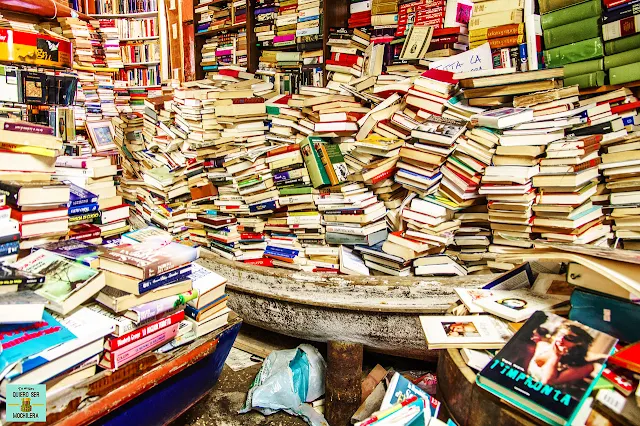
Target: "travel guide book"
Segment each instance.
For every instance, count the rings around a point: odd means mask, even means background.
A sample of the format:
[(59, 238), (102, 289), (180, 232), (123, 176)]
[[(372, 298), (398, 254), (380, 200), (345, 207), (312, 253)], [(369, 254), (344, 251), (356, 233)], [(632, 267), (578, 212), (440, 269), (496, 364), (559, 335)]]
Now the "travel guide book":
[(554, 314), (537, 311), (532, 316), (485, 368), (481, 372), (476, 379), (479, 386), (533, 415), (553, 425), (570, 425), (604, 369), (607, 360), (618, 340), (575, 321), (568, 320)]

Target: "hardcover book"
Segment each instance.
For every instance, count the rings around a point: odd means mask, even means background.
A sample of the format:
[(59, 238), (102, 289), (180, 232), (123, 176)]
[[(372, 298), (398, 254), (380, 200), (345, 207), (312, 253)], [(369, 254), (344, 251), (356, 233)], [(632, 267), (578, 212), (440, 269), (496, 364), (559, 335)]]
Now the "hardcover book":
[(606, 362), (618, 339), (573, 321), (539, 311), (534, 314), (485, 368), (481, 372), (476, 379), (479, 386), (508, 401), (527, 412), (553, 425), (570, 425), (601, 374)]
[(68, 201), (67, 207), (71, 207), (83, 205), (88, 204), (93, 204), (98, 203), (98, 196), (85, 189), (78, 186), (68, 181), (62, 181), (69, 186), (70, 194), (69, 203)]

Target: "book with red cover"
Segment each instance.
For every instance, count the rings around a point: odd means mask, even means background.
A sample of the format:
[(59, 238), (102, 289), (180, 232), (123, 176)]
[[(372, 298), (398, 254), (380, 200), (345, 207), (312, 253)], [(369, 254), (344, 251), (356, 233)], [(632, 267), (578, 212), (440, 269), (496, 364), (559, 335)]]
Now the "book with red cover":
[(129, 345), (145, 337), (150, 334), (157, 332), (170, 326), (176, 324), (178, 324), (184, 319), (185, 315), (184, 310), (181, 310), (170, 315), (145, 325), (119, 337), (115, 337), (106, 340), (104, 346), (106, 350), (113, 351)]
[(11, 209), (11, 218), (21, 222), (34, 222), (47, 220), (64, 218), (68, 216), (68, 209), (65, 207), (61, 208), (44, 210), (26, 211), (22, 211), (15, 209)]
[(93, 224), (86, 223), (74, 226), (70, 229), (68, 235), (68, 239), (72, 239), (85, 240), (100, 237), (101, 231), (99, 227)]
[(609, 364), (617, 365), (633, 372), (640, 373), (640, 342), (637, 342), (622, 349), (609, 358)]
[(131, 360), (162, 345), (172, 339), (176, 336), (179, 324), (174, 324), (170, 326), (148, 335), (138, 340), (134, 343), (126, 346), (114, 351), (105, 351), (102, 359), (99, 365), (104, 368), (111, 369), (116, 369)]
[(636, 102), (632, 102), (619, 105), (612, 107), (611, 106), (611, 110), (612, 114), (617, 114), (628, 111), (634, 110), (638, 108), (640, 108), (640, 101), (634, 101)]
[(361, 56), (353, 54), (340, 53), (332, 52), (331, 55), (331, 61), (335, 61), (336, 64), (344, 65), (348, 66), (355, 65), (361, 65), (358, 63), (363, 61)]
[(252, 259), (244, 260), (243, 262), (245, 263), (259, 266), (272, 267), (274, 266), (273, 263), (272, 259), (266, 258), (261, 258), (259, 259)]
[(448, 71), (436, 69), (429, 69), (421, 74), (422, 77), (425, 77), (430, 79), (435, 80), (449, 84), (454, 85), (459, 81), (453, 78), (454, 73)]

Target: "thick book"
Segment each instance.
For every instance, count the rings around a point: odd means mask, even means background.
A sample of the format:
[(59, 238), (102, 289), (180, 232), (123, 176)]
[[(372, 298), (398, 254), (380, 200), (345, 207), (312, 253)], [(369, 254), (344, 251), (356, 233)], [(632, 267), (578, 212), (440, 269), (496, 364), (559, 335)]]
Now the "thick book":
[(544, 14), (550, 12), (569, 7), (576, 4), (582, 3), (586, 0), (539, 0), (540, 13)]
[(573, 22), (543, 31), (544, 45), (546, 49), (549, 49), (588, 39), (594, 38), (600, 36), (600, 30), (599, 17), (597, 16)]
[(603, 61), (605, 70), (621, 66), (640, 62), (640, 48), (638, 48), (619, 53), (606, 56)]
[(106, 283), (106, 285), (135, 295), (140, 295), (160, 287), (187, 280), (189, 280), (192, 270), (192, 264), (188, 264), (141, 281), (137, 279), (122, 275), (109, 271), (104, 271)]
[(581, 3), (556, 11), (543, 14), (540, 19), (542, 28), (546, 33), (546, 30), (590, 18), (596, 17), (600, 17), (602, 10), (601, 0), (592, 0)]
[(586, 61), (564, 65), (563, 70), (565, 79), (573, 77), (580, 76), (600, 71), (604, 71), (604, 63), (603, 59), (593, 59), (595, 60)]
[(640, 32), (640, 15), (631, 15), (620, 20), (608, 23), (602, 25), (602, 35), (605, 42), (608, 41), (635, 34)]
[(479, 375), (476, 380), (479, 386), (513, 404), (532, 415), (554, 425), (570, 425), (601, 374), (607, 360), (615, 346), (617, 339), (579, 323), (539, 311), (534, 314), (519, 330)]
[(195, 320), (196, 321), (203, 321), (225, 308), (226, 308), (227, 304), (227, 295), (225, 294), (210, 303), (199, 308), (194, 308), (193, 306), (189, 305), (186, 306), (184, 311), (186, 316)]
[(28, 286), (34, 291), (48, 300), (47, 307), (57, 313), (65, 315), (89, 299), (103, 288), (105, 284), (104, 275), (99, 271), (43, 249), (39, 249), (15, 263), (11, 266), (27, 272), (45, 275), (45, 283)]
[(144, 280), (150, 278), (194, 261), (198, 258), (198, 252), (197, 248), (191, 247), (173, 242), (166, 244), (153, 242), (130, 245), (123, 245), (112, 249), (100, 255), (100, 268), (106, 270)]
[(22, 324), (0, 325), (0, 340), (3, 350), (0, 354), (0, 372), (4, 372), (9, 366), (20, 360), (38, 353), (76, 338), (66, 327), (61, 324), (50, 314), (44, 310), (42, 320), (34, 323)]
[(614, 85), (622, 84), (638, 80), (640, 79), (640, 70), (639, 63), (638, 62), (616, 67), (609, 69), (609, 84)]
[[(192, 291), (192, 285), (190, 280), (186, 280), (166, 286), (158, 288), (140, 295), (136, 295), (117, 289), (107, 286), (94, 298), (100, 303), (117, 313), (133, 310), (149, 316), (154, 315), (158, 312), (158, 307), (154, 304), (147, 310), (146, 304), (162, 300), (165, 302), (162, 306), (166, 311), (177, 305), (183, 304), (195, 297), (195, 292)], [(141, 316), (137, 315), (127, 316), (135, 321), (141, 321)], [(150, 312), (155, 309), (155, 313)]]
[(198, 309), (218, 298), (223, 295), (225, 290), (226, 278), (196, 263), (192, 264), (192, 271), (189, 278), (192, 280), (193, 289), (197, 291), (198, 295), (196, 299), (189, 301), (188, 305)]
[(640, 34), (630, 36), (605, 42), (605, 55), (612, 55), (617, 53), (621, 53), (630, 50), (640, 48)]
[(572, 85), (570, 86), (577, 85), (581, 89), (604, 86), (606, 76), (604, 71), (596, 71), (588, 73), (565, 78), (564, 82), (567, 86)]
[(566, 64), (604, 57), (604, 49), (602, 39), (599, 37), (589, 39), (546, 50), (543, 52), (546, 65), (551, 68), (560, 67)]
[(46, 304), (47, 300), (31, 291), (19, 291), (4, 294), (0, 293), (0, 324), (8, 324), (33, 323), (42, 320), (44, 308)]
[(175, 324), (168, 327), (148, 335), (132, 344), (121, 348), (112, 352), (105, 352), (99, 366), (105, 368), (114, 370), (119, 368), (124, 364), (143, 354), (163, 345), (167, 342), (171, 340), (176, 336), (179, 324)]
[(6, 181), (0, 181), (0, 194), (6, 195), (6, 203), (12, 206), (18, 206), (50, 204), (66, 205), (69, 201), (70, 197), (70, 193), (69, 186), (61, 182), (55, 181), (34, 181), (28, 182)]

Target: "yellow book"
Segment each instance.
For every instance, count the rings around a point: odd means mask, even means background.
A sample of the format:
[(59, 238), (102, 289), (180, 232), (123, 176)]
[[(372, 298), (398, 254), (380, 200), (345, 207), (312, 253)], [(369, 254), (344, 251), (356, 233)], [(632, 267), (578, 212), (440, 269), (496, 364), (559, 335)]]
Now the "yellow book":
[(0, 149), (12, 152), (19, 153), (30, 154), (49, 157), (57, 157), (57, 153), (56, 150), (34, 146), (16, 145), (17, 144), (4, 143), (0, 142)]

